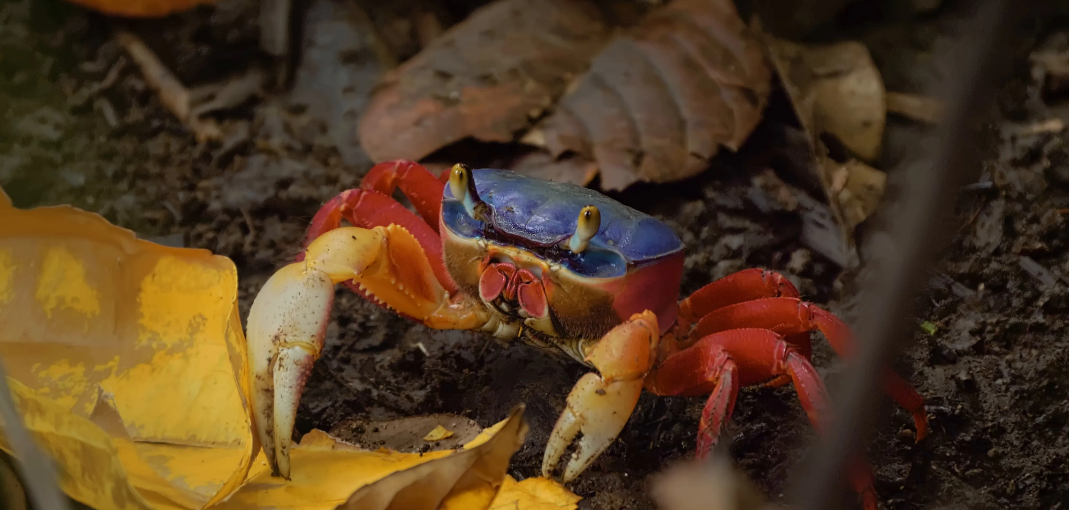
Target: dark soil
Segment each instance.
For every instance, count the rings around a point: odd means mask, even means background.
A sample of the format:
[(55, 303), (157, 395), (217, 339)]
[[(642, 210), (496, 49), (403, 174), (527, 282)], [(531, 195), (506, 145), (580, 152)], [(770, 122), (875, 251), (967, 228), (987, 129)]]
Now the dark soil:
[[(1069, 122), (1069, 103), (1039, 95), (1025, 59), (1034, 44), (1069, 47), (1069, 21), (1048, 18), (1039, 39), (1023, 41), (1015, 81), (1004, 90), (983, 184), (963, 194), (958, 208), (962, 225), (926, 297), (921, 320), (936, 326), (933, 334), (916, 325), (915, 342), (896, 367), (927, 399), (933, 433), (918, 445), (907, 413), (890, 406), (870, 455), (883, 508), (1069, 509), (1069, 333), (1064, 322), (1069, 306), (1069, 254), (1065, 215), (1069, 213), (1069, 140), (1063, 132), (1021, 136), (1023, 128), (1056, 116)], [(346, 114), (315, 124), (316, 107), (296, 107), (287, 92), (269, 92), (216, 116), (230, 136), (224, 145), (201, 145), (165, 110), (108, 34), (113, 21), (56, 0), (0, 0), (0, 183), (20, 207), (69, 202), (161, 242), (209, 249), (232, 258), (240, 269), (242, 314), (268, 276), (298, 252), (303, 230), (321, 202), (356, 184), (371, 164), (345, 134)], [(462, 414), (485, 426), (501, 420), (514, 405), (525, 402), (531, 431), (510, 472), (519, 479), (538, 475), (544, 444), (571, 387), (585, 369), (522, 345), (502, 347), (489, 338), (466, 332), (439, 332), (406, 322), (341, 291), (323, 353), (302, 400), (297, 433), (319, 428), (345, 435), (351, 420), (381, 420), (436, 413)], [(854, 277), (800, 244), (798, 217), (772, 208), (751, 175), (726, 158), (694, 182), (629, 191), (620, 199), (666, 220), (689, 245), (683, 294), (744, 267), (768, 267), (787, 274), (807, 298), (849, 318), (861, 295), (851, 290)], [(692, 453), (703, 398), (655, 398), (646, 394), (620, 437), (571, 488), (584, 498), (583, 509), (653, 508), (645, 493), (648, 476)], [(264, 60), (257, 47), (256, 2), (231, 0), (163, 20), (131, 24), (185, 83), (199, 85), (235, 76)], [(926, 16), (877, 11), (867, 2), (857, 2), (820, 38), (855, 37), (868, 43), (891, 91), (924, 92), (954, 71), (945, 48), (961, 27), (952, 4)], [(811, 429), (791, 387), (743, 391), (727, 433), (734, 461), (771, 497), (779, 499), (794, 475), (806, 467)], [(892, 119), (882, 168), (892, 169), (923, 136), (923, 127)], [(821, 342), (814, 359), (834, 394), (841, 364)], [(358, 59), (347, 77), (367, 90), (376, 65)], [(338, 93), (336, 112), (358, 111), (362, 98)], [(126, 62), (109, 88), (92, 92), (120, 59)], [(313, 20), (345, 5), (323, 1)], [(378, 24), (395, 14), (369, 9)], [(449, 12), (463, 16), (455, 2)]]

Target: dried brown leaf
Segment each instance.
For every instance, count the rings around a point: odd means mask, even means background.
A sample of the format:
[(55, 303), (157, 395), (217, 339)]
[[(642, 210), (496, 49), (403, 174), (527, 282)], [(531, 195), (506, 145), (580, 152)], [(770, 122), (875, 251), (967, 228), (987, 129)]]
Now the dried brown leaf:
[(512, 170), (533, 177), (548, 181), (565, 182), (582, 186), (588, 185), (598, 174), (598, 167), (596, 162), (580, 157), (574, 157), (558, 159), (545, 152), (534, 152), (521, 158), (508, 167)]
[(525, 142), (546, 147), (556, 158), (573, 154), (597, 162), (604, 189), (619, 190), (637, 181), (666, 182), (688, 178), (704, 170), (721, 145), (736, 151), (759, 122), (769, 94), (771, 73), (757, 42), (729, 0), (677, 0), (649, 13), (639, 24), (612, 40), (593, 62), (589, 71), (572, 84), (555, 111), (538, 129), (525, 138)]
[(802, 125), (814, 140), (822, 133), (830, 133), (840, 140), (846, 148), (865, 161), (874, 161), (879, 157), (886, 120), (886, 93), (882, 78), (867, 49), (862, 43), (851, 41), (819, 46), (807, 46), (766, 35), (765, 40), (772, 60)]
[(492, 142), (509, 142), (554, 103), (575, 76), (585, 71), (592, 57), (602, 46), (609, 35), (609, 29), (594, 6), (584, 0), (501, 0), (482, 8), (435, 40), (416, 56), (389, 73), (367, 106), (359, 122), (358, 132), (363, 149), (376, 162), (397, 159), (418, 160), (449, 144), (469, 137)]
[(822, 171), (828, 173), (828, 179), (832, 184), (829, 191), (835, 201), (841, 209), (846, 228), (852, 230), (872, 214), (877, 208), (882, 199), (886, 184), (887, 177), (885, 173), (857, 160), (849, 160), (844, 165), (827, 158), (822, 159)]

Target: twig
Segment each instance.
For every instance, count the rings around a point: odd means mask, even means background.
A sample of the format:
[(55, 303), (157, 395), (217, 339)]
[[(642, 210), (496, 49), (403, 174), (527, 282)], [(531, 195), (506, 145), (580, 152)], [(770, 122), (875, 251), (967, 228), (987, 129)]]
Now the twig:
[(221, 130), (214, 122), (202, 120), (191, 113), (190, 92), (137, 36), (124, 30), (117, 30), (115, 36), (117, 41), (127, 52), (140, 69), (147, 84), (156, 91), (163, 105), (194, 133), (198, 141), (215, 140), (222, 138)]
[(923, 289), (928, 269), (951, 237), (956, 192), (964, 185), (978, 178), (980, 147), (975, 135), (976, 129), (994, 98), (994, 85), (1002, 78), (995, 73), (1005, 71), (1010, 37), (1028, 3), (1010, 8), (1006, 0), (976, 2), (977, 13), (961, 47), (971, 54), (961, 59), (962, 68), (949, 82), (950, 88), (945, 95), (948, 115), (940, 127), (940, 146), (928, 165), (910, 167), (909, 187), (892, 231), (900, 249), (900, 257), (889, 256), (876, 284), (868, 287), (857, 331), (858, 354), (854, 362), (847, 366), (841, 397), (835, 402), (832, 422), (827, 434), (823, 434), (811, 470), (799, 480), (796, 488), (802, 510), (826, 510), (839, 507), (840, 488), (845, 481), (846, 467), (870, 440), (880, 400), (876, 398), (885, 367), (905, 346), (914, 310), (914, 296)]

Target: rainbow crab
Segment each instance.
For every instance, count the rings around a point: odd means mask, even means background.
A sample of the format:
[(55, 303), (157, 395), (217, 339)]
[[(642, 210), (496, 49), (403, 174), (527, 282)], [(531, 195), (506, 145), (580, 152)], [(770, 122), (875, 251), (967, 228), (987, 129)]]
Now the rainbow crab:
[[(308, 231), (305, 253), (270, 277), (255, 299), (248, 318), (247, 336), (256, 429), (274, 473), (289, 478), (291, 437), (299, 398), (321, 346), (338, 282), (374, 303), (432, 328), (481, 330), (502, 339), (520, 339), (540, 347), (558, 350), (594, 369), (577, 382), (546, 446), (542, 470), (549, 477), (579, 433), (578, 449), (563, 469), (563, 482), (573, 480), (615, 439), (631, 415), (644, 388), (655, 395), (709, 395), (698, 429), (697, 456), (707, 455), (731, 415), (739, 387), (793, 383), (811, 422), (820, 430), (826, 395), (825, 385), (810, 362), (810, 331), (820, 330), (841, 356), (852, 351), (849, 328), (826, 310), (800, 300), (796, 288), (779, 273), (757, 269), (745, 270), (708, 284), (684, 300), (677, 302), (684, 263), (683, 243), (666, 224), (586, 188), (528, 178), (508, 171), (455, 166), (437, 178), (418, 163), (398, 161), (376, 165), (358, 188), (341, 193), (317, 212)], [(927, 422), (922, 398), (904, 381), (888, 370), (885, 389), (914, 416), (918, 441), (926, 434)], [(861, 461), (850, 477), (869, 510), (876, 508), (871, 472)], [(419, 216), (391, 198), (397, 187), (407, 196)], [(342, 218), (354, 226), (341, 227)]]

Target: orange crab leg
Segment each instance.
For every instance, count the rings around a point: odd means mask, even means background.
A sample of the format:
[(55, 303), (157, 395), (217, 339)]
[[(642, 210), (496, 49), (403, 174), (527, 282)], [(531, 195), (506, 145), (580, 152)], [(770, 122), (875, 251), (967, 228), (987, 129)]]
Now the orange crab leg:
[(656, 314), (646, 311), (634, 315), (602, 337), (585, 358), (599, 373), (588, 372), (575, 384), (567, 399), (567, 406), (558, 419), (547, 443), (542, 466), (543, 476), (548, 477), (557, 466), (569, 445), (582, 433), (574, 454), (564, 468), (562, 479), (565, 483), (575, 478), (613, 442), (628, 421), (640, 397), (646, 375), (652, 367), (660, 335)]
[(445, 183), (424, 167), (412, 161), (398, 160), (376, 164), (362, 179), (361, 188), (374, 190), (391, 197), (395, 190), (399, 187), (426, 223), (437, 233), (441, 211), (441, 204)]
[[(691, 396), (710, 393), (701, 417), (696, 455), (699, 459), (707, 456), (717, 442), (723, 426), (731, 418), (739, 388), (787, 375), (793, 381), (801, 404), (817, 432), (823, 432), (826, 418), (828, 397), (825, 385), (810, 362), (779, 335), (767, 329), (732, 329), (705, 336), (691, 347), (666, 358), (647, 378), (646, 389), (658, 395), (669, 396)], [(876, 510), (877, 504), (871, 471), (865, 462), (857, 462), (849, 475), (855, 489), (861, 496), (866, 510)]]
[(310, 243), (302, 260), (285, 266), (271, 276), (254, 299), (248, 315), (246, 337), (254, 424), (267, 458), (275, 474), (288, 478), (290, 441), (299, 400), (314, 363), (320, 354), (334, 298), (335, 283), (349, 282), (373, 301), (401, 315), (413, 318), (432, 328), (475, 330), (487, 324), (489, 317), (483, 306), (463, 296), (449, 297), (433, 274), (430, 261), (413, 235), (399, 224), (371, 228), (347, 227), (329, 230)]
[[(429, 260), (431, 268), (438, 281), (451, 295), (456, 293), (457, 286), (448, 272), (444, 263), (441, 240), (436, 231), (418, 216), (389, 196), (371, 189), (352, 189), (341, 193), (321, 207), (310, 224), (305, 241), (306, 246), (325, 233), (340, 227), (342, 218), (348, 221), (354, 226), (365, 228), (383, 227), (393, 225), (401, 226), (416, 239)], [(348, 286), (366, 298), (363, 292), (349, 284)], [(296, 260), (303, 260), (303, 252)]]
[[(817, 330), (824, 334), (835, 351), (844, 358), (851, 357), (854, 349), (852, 336), (849, 327), (834, 315), (819, 307), (796, 298), (779, 297), (759, 299), (727, 306), (708, 313), (697, 323), (691, 334), (698, 338), (721, 331), (739, 328), (766, 328), (786, 337), (792, 344), (797, 334)], [(923, 398), (905, 381), (891, 369), (887, 369), (884, 383), (885, 391), (895, 400), (913, 415), (917, 434), (916, 440), (920, 441), (927, 435), (927, 416)]]

